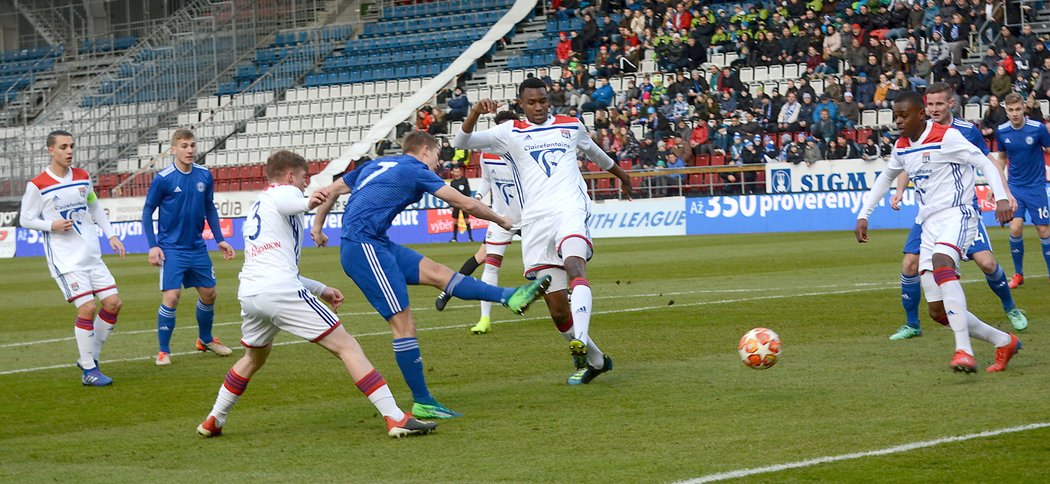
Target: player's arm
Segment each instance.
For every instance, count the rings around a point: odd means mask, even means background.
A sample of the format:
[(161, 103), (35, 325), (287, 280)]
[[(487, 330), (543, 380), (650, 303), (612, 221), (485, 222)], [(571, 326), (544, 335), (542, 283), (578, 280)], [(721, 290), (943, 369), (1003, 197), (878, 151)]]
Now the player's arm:
[[(621, 182), (621, 191), (628, 200), (632, 200), (632, 193), (633, 187), (630, 176), (620, 167), (599, 147), (585, 133), (580, 136), (579, 148), (584, 152), (588, 159), (596, 163), (603, 169), (616, 176)], [(581, 125), (581, 129), (587, 129)]]
[(1010, 194), (1006, 187), (1002, 173), (998, 166), (993, 163), (988, 157), (978, 153), (971, 152), (968, 161), (979, 169), (984, 175), (996, 198), (996, 219), (1002, 224), (1008, 223), (1012, 220), (1013, 216), (1015, 202), (1012, 202)]
[(466, 196), (449, 186), (445, 185), (433, 192), (434, 195), (443, 200), (453, 207), (463, 211), (478, 218), (488, 220), (496, 223), (505, 229), (512, 230), (512, 224), (505, 218), (501, 216), (479, 200)]
[(327, 302), (331, 305), (333, 310), (338, 310), (344, 299), (343, 295), (338, 289), (330, 287), (318, 281), (310, 279), (300, 274), (299, 279), (303, 284), (306, 289), (316, 296)]
[(125, 249), (120, 239), (116, 235), (105, 211), (99, 202), (95, 193), (92, 190), (87, 197), (87, 205), (89, 212), (97, 225), (101, 227), (113, 251), (123, 257), (125, 256)]
[(280, 187), (273, 190), (273, 201), (275, 208), (280, 215), (285, 216), (299, 215), (324, 203), (327, 199), (326, 193), (322, 190), (317, 190), (309, 197), (305, 197), (302, 192), (293, 187)]
[(214, 180), (209, 180), (205, 190), (205, 213), (208, 224), (212, 231), (213, 236), (218, 246), (222, 253), (224, 260), (232, 260), (235, 256), (235, 252), (231, 245), (225, 241), (221, 231), (220, 220), (214, 202), (213, 192), (214, 188)]
[(872, 187), (864, 196), (864, 202), (858, 216), (855, 228), (855, 234), (856, 238), (859, 243), (866, 243), (868, 240), (867, 232), (868, 224), (868, 219), (878, 203), (893, 185), (894, 181), (903, 171), (901, 168), (892, 166), (892, 157), (890, 166), (884, 171), (880, 173)]
[[(336, 180), (328, 186), (318, 191), (323, 193), (326, 198), (323, 202), (317, 205), (310, 232), (311, 237), (318, 247), (322, 247), (326, 245), (328, 238), (323, 232), (324, 221), (339, 197), (351, 191), (345, 180), (349, 174)], [(351, 173), (357, 173), (359, 170), (355, 170)]]
[(148, 190), (142, 213), (142, 228), (147, 240), (149, 246), (148, 259), (150, 264), (154, 266), (161, 266), (165, 258), (163, 251), (158, 245), (153, 225), (153, 215), (161, 201), (162, 195), (160, 186), (162, 178), (158, 177), (153, 180)]
[(498, 134), (499, 126), (479, 132), (474, 132), (477, 121), (481, 115), (497, 112), (498, 104), (490, 99), (484, 99), (477, 102), (472, 109), (459, 130), (455, 135), (452, 142), (452, 146), (459, 149), (478, 150), (496, 153), (501, 153), (506, 151), (505, 143)]
[(37, 186), (29, 182), (23, 196), (20, 211), (20, 223), (22, 227), (45, 232), (55, 231), (56, 232), (65, 232), (72, 229), (73, 221), (68, 219), (62, 219), (51, 222), (44, 220), (41, 216), (43, 209), (43, 199)]
[(909, 182), (909, 178), (903, 173), (897, 177), (896, 188), (895, 192), (890, 202), (891, 208), (894, 210), (899, 210), (903, 195)]

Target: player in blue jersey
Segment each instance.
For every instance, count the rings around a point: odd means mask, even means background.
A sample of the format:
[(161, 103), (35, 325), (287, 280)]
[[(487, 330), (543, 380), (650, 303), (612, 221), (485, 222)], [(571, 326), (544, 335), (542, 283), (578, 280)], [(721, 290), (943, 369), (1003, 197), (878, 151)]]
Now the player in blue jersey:
[[(916, 337), (922, 334), (919, 318), (920, 292), (920, 279), (918, 270), (921, 233), (921, 225), (914, 224), (903, 249), (901, 284), (902, 302), (906, 315), (906, 323), (890, 336), (890, 340), (901, 340)], [(987, 231), (983, 223), (979, 221), (975, 240), (965, 256), (977, 264), (985, 275), (988, 285), (1000, 299), (1003, 308), (1013, 327), (1020, 331), (1027, 328), (1028, 322), (1024, 311), (1018, 308), (1013, 299), (1005, 273), (994, 257)], [(971, 143), (987, 155), (989, 151), (979, 128), (963, 119), (955, 119), (952, 114), (954, 104), (952, 87), (948, 83), (932, 83), (926, 90), (926, 112), (935, 123), (954, 127)], [(896, 211), (908, 182), (907, 176), (902, 175), (898, 180), (897, 191), (890, 203)], [(975, 206), (980, 214), (980, 209), (975, 198)]]
[(1046, 165), (1044, 153), (1050, 152), (1050, 133), (1042, 123), (1028, 119), (1025, 115), (1025, 104), (1022, 96), (1012, 93), (1003, 98), (1009, 121), (999, 126), (996, 136), (999, 151), (997, 160), (1000, 168), (1008, 169), (1008, 184), (1017, 203), (1017, 209), (1010, 225), (1010, 246), (1015, 268), (1015, 274), (1010, 281), (1010, 288), (1015, 288), (1024, 283), (1023, 261), (1024, 251), (1022, 232), (1026, 212), (1030, 222), (1035, 225), (1041, 244), (1041, 251), (1050, 272), (1050, 211), (1046, 189)]
[(402, 142), (404, 154), (374, 160), (346, 174), (324, 189), (328, 201), (318, 207), (310, 233), (317, 246), (325, 245), (328, 237), (321, 231), (325, 218), (340, 195), (351, 193), (346, 205), (341, 236), (341, 260), (345, 272), (356, 284), (371, 304), (390, 323), (396, 360), (413, 395), (413, 415), (420, 418), (452, 418), (460, 415), (441, 404), (432, 396), (426, 384), (414, 320), (408, 301), (407, 285), (429, 285), (461, 299), (498, 302), (521, 314), (550, 285), (550, 277), (543, 278), (516, 289), (496, 287), (458, 273), (390, 240), (386, 234), (393, 219), (410, 205), (419, 201), (424, 193), (430, 193), (473, 216), (492, 221), (507, 229), (511, 229), (511, 223), (477, 200), (463, 195), (445, 183), (433, 171), (438, 165), (439, 144), (431, 134), (413, 130)]
[[(173, 165), (157, 173), (149, 188), (142, 214), (143, 226), (149, 245), (149, 261), (151, 265), (161, 267), (160, 284), (162, 299), (157, 318), (159, 351), (155, 362), (158, 367), (171, 364), (170, 340), (175, 326), (175, 314), (182, 288), (196, 287), (199, 297), (195, 308), (199, 335), (196, 345), (198, 351), (211, 351), (220, 356), (228, 356), (232, 351), (212, 335), (212, 329), (216, 296), (214, 271), (202, 233), (206, 219), (225, 261), (230, 260), (236, 255), (229, 243), (225, 242), (221, 233), (217, 211), (213, 202), (213, 179), (209, 170), (196, 164), (196, 146), (194, 134), (186, 129), (179, 129), (172, 135), (172, 148), (175, 160)], [(158, 234), (154, 235), (153, 214), (159, 209)]]

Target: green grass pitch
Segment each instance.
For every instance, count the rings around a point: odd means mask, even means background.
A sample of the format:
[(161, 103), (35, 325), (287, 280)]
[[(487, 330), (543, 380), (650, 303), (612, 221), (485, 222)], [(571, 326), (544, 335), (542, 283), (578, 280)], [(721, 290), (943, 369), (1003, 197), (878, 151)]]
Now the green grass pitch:
[[(781, 234), (598, 240), (589, 272), (596, 301), (591, 334), (616, 361), (616, 368), (583, 388), (565, 385), (571, 366), (566, 344), (538, 304), (523, 318), (496, 307), (494, 333), (475, 337), (467, 330), (477, 319), (476, 304), (455, 300), (445, 312), (433, 311), (433, 288), (411, 288), (428, 381), (435, 396), (465, 417), (441, 423), (433, 436), (397, 440), (386, 437), (383, 420), (354, 386), (338, 361), (321, 349), (282, 334), (267, 366), (257, 374), (227, 422), (223, 438), (204, 440), (194, 435), (233, 359), (194, 353), (193, 292), (184, 293), (173, 343), (173, 366), (154, 367), (157, 276), (142, 254), (106, 259), (120, 286), (124, 306), (118, 326), (103, 354), (102, 369), (116, 381), (111, 388), (83, 388), (79, 381), (70, 305), (64, 303), (41, 258), (0, 261), (0, 413), (0, 481), (139, 482), (149, 480), (196, 481), (480, 482), (495, 481), (667, 482), (1050, 421), (1047, 327), (1050, 322), (1050, 288), (1038, 250), (1029, 250), (1029, 280), (1013, 294), (1032, 322), (1022, 337), (1024, 348), (1003, 374), (984, 373), (994, 354), (989, 344), (974, 342), (981, 371), (974, 375), (953, 374), (947, 367), (953, 348), (951, 332), (923, 316), (924, 337), (896, 343), (886, 338), (904, 321), (899, 301), (899, 253), (904, 231), (872, 231), (872, 243), (859, 246), (845, 229), (834, 233)], [(1045, 459), (1050, 453), (1050, 427), (752, 476), (763, 481), (1045, 481)], [(302, 273), (341, 288), (349, 300), (340, 315), (407, 410), (412, 400), (394, 361), (387, 324), (373, 312), (340, 268), (337, 249), (307, 249)], [(775, 329), (785, 345), (779, 364), (765, 372), (744, 368), (736, 353), (737, 338), (756, 325)], [(216, 260), (219, 288), (215, 333), (233, 348), (239, 336), (236, 274), (241, 262)], [(976, 266), (966, 263), (963, 280), (972, 312), (1003, 329), (1010, 325)], [(471, 243), (415, 247), (427, 256), (455, 268), (477, 247)], [(505, 285), (521, 283), (519, 245), (511, 247), (500, 279)], [(1001, 264), (1012, 273), (1004, 230), (992, 229)]]

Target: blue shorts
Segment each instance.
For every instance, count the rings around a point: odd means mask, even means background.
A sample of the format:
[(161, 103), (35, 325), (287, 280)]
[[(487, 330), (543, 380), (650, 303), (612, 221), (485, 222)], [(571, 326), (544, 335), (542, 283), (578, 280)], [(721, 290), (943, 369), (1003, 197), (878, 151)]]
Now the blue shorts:
[(390, 241), (355, 241), (344, 239), (341, 242), (341, 260), (344, 271), (356, 284), (369, 302), (383, 318), (388, 320), (394, 315), (409, 308), (407, 285), (417, 285), (419, 281), (419, 265), (424, 256), (419, 253)]
[(1024, 187), (1011, 187), (1011, 191), (1017, 202), (1017, 208), (1014, 217), (1024, 220), (1026, 211), (1028, 215), (1027, 220), (1034, 225), (1050, 225), (1050, 207), (1048, 207), (1048, 199), (1045, 187), (1044, 186), (1030, 188)]
[[(967, 251), (965, 259), (971, 259), (973, 254), (984, 251), (992, 251), (989, 237), (982, 219), (978, 218), (978, 222), (977, 233), (972, 244)], [(920, 251), (922, 228), (920, 224), (914, 224), (910, 231), (902, 252), (906, 254), (914, 254), (918, 255)]]
[(163, 251), (165, 257), (160, 274), (160, 290), (164, 291), (176, 289), (196, 287), (210, 288), (215, 287), (216, 282), (213, 264), (207, 251), (168, 249)]

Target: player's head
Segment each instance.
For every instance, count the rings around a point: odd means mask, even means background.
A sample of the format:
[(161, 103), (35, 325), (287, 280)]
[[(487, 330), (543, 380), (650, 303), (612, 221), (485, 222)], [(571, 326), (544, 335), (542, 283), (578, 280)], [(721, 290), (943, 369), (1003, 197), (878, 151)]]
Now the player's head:
[(949, 84), (942, 82), (937, 82), (929, 85), (926, 91), (926, 111), (930, 118), (936, 123), (948, 125), (952, 120), (952, 109), (955, 105), (953, 88)]
[(180, 128), (175, 131), (172, 136), (172, 148), (175, 159), (185, 165), (190, 165), (194, 163), (196, 156), (196, 145), (194, 133), (188, 129)]
[(294, 186), (302, 190), (307, 186), (306, 178), (308, 170), (308, 163), (303, 157), (293, 152), (286, 150), (281, 150), (271, 153), (267, 160), (266, 171), (269, 183), (274, 184), (284, 184)]
[(440, 147), (436, 137), (426, 132), (415, 130), (407, 134), (402, 142), (402, 146), (404, 154), (412, 156), (423, 162), (432, 170), (436, 169), (439, 163), (439, 157)]
[(520, 119), (518, 114), (510, 110), (505, 110), (497, 113), (494, 117), (494, 121), (497, 125), (507, 121), (516, 121)]
[(913, 91), (906, 91), (898, 96), (893, 105), (893, 112), (896, 125), (901, 132), (902, 136), (906, 136), (914, 140), (922, 133), (925, 128), (925, 108), (921, 94)]
[(66, 167), (71, 165), (73, 157), (74, 139), (70, 132), (63, 130), (54, 130), (47, 135), (46, 143), (48, 152), (53, 163), (58, 163)]
[(519, 85), (518, 94), (518, 104), (524, 113), (526, 118), (530, 123), (539, 124), (546, 122), (549, 114), (549, 103), (546, 85), (543, 81), (534, 77), (526, 79)]
[(1003, 98), (1003, 104), (1010, 122), (1015, 126), (1020, 126), (1024, 124), (1025, 120), (1025, 104), (1024, 99), (1017, 93), (1012, 92)]

